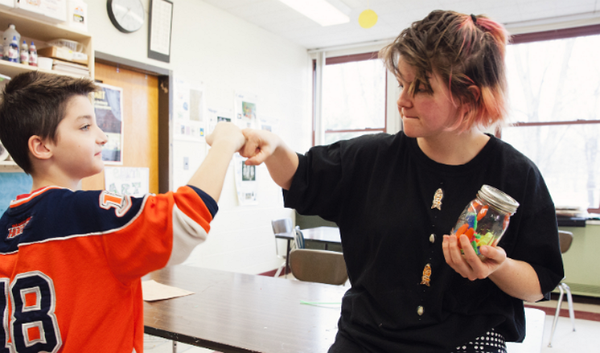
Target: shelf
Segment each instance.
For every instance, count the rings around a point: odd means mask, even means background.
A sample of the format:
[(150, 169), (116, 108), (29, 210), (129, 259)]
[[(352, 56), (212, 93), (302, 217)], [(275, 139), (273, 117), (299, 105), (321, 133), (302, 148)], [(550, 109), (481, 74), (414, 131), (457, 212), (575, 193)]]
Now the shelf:
[(82, 32), (60, 24), (54, 24), (21, 14), (11, 10), (0, 9), (0, 30), (4, 31), (11, 23), (15, 25), (16, 29), (22, 36), (34, 38), (46, 42), (54, 39), (63, 38), (73, 40), (80, 42), (91, 39), (91, 35), (88, 33)]
[[(57, 39), (66, 39), (76, 41), (82, 44), (85, 48), (83, 52), (88, 55), (88, 67), (90, 71), (90, 78), (94, 79), (94, 54), (92, 44), (92, 38), (91, 34), (77, 30), (61, 24), (54, 24), (10, 10), (0, 8), (0, 31), (6, 30), (10, 24), (14, 24), (16, 29), (24, 40), (34, 41), (38, 50), (48, 46), (47, 42)], [(37, 70), (38, 68), (11, 62), (0, 60), (0, 73), (12, 77), (20, 73)], [(39, 69), (39, 71), (60, 75), (66, 75), (76, 77), (82, 76), (55, 71)]]
[(22, 172), (24, 171), (19, 167), (17, 165), (14, 161), (0, 161), (0, 173)]

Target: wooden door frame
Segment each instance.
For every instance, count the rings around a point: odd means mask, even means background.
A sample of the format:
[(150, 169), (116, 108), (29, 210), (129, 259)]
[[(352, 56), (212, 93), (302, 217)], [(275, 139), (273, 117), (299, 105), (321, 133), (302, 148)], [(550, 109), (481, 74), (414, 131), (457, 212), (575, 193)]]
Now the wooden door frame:
[(159, 85), (158, 94), (158, 183), (159, 193), (165, 193), (170, 191), (170, 185), (172, 169), (172, 151), (170, 147), (170, 130), (173, 102), (173, 91), (169, 88), (173, 87), (173, 70), (135, 61), (101, 52), (95, 51), (94, 55), (96, 62), (119, 66), (131, 70), (157, 76)]

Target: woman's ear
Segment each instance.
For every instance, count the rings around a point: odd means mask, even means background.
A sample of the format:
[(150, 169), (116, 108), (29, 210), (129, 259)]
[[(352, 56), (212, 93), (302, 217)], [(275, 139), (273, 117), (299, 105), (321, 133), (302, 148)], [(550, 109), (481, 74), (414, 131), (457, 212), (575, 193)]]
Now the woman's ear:
[(39, 136), (33, 134), (28, 141), (28, 145), (29, 151), (34, 158), (44, 160), (48, 159), (52, 157), (52, 150), (47, 146), (46, 141)]
[(480, 98), (481, 94), (480, 88), (479, 87), (475, 85), (472, 85), (468, 87), (468, 90), (472, 97), (472, 103), (474, 104), (478, 102)]
[(476, 107), (481, 95), (481, 92), (479, 87), (475, 85), (472, 85), (467, 88), (469, 93), (465, 98), (462, 105), (462, 112), (463, 116), (473, 109), (475, 107)]

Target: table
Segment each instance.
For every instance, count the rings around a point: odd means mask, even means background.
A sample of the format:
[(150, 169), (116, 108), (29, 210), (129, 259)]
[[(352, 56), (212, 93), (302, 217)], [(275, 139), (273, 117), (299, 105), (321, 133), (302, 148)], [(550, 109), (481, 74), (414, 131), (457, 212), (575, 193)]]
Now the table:
[[(327, 227), (326, 226), (313, 228), (303, 229), (301, 231), (305, 240), (313, 241), (325, 244), (325, 249), (327, 250), (329, 244), (341, 244), (341, 238), (339, 228), (335, 227)], [(294, 239), (294, 232), (289, 233), (279, 233), (275, 234), (275, 238), (283, 239), (287, 240), (286, 261), (286, 265), (284, 270), (284, 274), (287, 274), (287, 269), (289, 266), (289, 254), (291, 250), (291, 243)]]
[[(334, 341), (340, 312), (341, 299), (347, 288), (325, 284), (287, 280), (270, 277), (237, 273), (180, 265), (166, 268), (147, 275), (143, 280), (152, 279), (160, 283), (195, 292), (189, 296), (154, 302), (144, 302), (144, 319), (145, 333), (184, 343), (225, 352), (325, 352)], [(315, 302), (332, 302), (337, 304), (329, 305), (301, 305), (301, 300)]]

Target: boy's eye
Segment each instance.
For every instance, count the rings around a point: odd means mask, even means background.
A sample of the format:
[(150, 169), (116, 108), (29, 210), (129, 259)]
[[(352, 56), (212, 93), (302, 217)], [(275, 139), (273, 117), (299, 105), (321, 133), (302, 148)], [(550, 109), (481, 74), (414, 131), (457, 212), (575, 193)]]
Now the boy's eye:
[(86, 126), (85, 124), (82, 128), (81, 126), (81, 130), (87, 131), (87, 129), (88, 131), (90, 126), (88, 123)]

